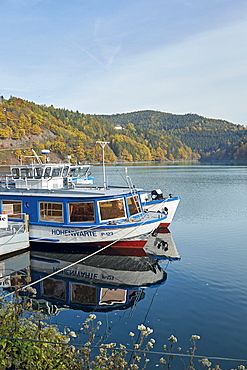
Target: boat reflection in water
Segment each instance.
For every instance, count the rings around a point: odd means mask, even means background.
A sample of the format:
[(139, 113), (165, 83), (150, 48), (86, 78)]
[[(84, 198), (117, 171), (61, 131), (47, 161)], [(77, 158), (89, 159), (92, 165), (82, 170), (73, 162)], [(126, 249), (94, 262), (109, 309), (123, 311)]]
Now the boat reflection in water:
[(180, 258), (171, 234), (168, 229), (159, 229), (155, 234), (149, 238), (144, 248), (108, 248), (93, 255), (85, 253), (70, 253), (55, 251), (50, 252), (35, 250), (0, 260), (0, 270), (1, 276), (0, 285), (4, 290), (13, 291), (13, 286), (17, 283), (22, 286), (31, 283), (36, 283), (32, 286), (38, 293), (32, 297), (21, 292), (24, 306), (35, 309), (40, 309), (50, 315), (57, 315), (61, 310), (74, 309), (90, 312), (104, 312), (135, 307), (137, 303), (145, 297), (145, 288), (159, 286), (167, 280), (167, 274), (161, 266), (162, 260), (179, 260)]
[(172, 236), (168, 228), (164, 227), (160, 227), (148, 238), (147, 242), (144, 247), (144, 251), (150, 256), (151, 256), (156, 259), (160, 259), (179, 260), (180, 258), (179, 254)]
[(70, 267), (71, 264), (87, 255), (75, 254), (71, 255), (67, 254), (35, 252), (31, 252), (31, 273), (32, 281), (38, 280), (55, 271), (58, 271), (56, 275), (45, 279), (33, 286), (37, 291), (36, 298), (43, 298), (52, 303), (64, 306), (66, 305), (73, 309), (80, 309), (86, 311), (102, 311), (115, 309), (126, 308), (134, 302), (139, 294), (140, 288), (163, 283), (166, 279), (166, 272), (161, 269), (157, 261), (148, 256), (144, 257), (124, 256), (98, 255), (93, 256), (82, 262)]
[[(121, 255), (119, 249), (107, 249), (94, 255), (77, 253), (71, 254), (55, 252), (31, 251), (31, 277), (33, 282), (41, 280), (33, 286), (37, 291), (35, 301), (45, 300), (48, 309), (47, 301), (49, 304), (49, 314), (56, 314), (62, 309), (78, 309), (87, 312), (111, 311), (118, 309), (125, 309), (132, 306), (145, 297), (144, 288), (163, 284), (167, 278), (167, 273), (162, 268), (159, 263), (161, 259), (180, 259), (171, 235), (168, 230), (166, 233), (160, 233), (150, 238), (145, 249), (137, 248), (137, 256), (135, 250), (128, 249), (128, 255)], [(55, 272), (56, 274), (48, 277)]]
[(23, 253), (18, 253), (1, 256), (0, 261), (0, 288), (7, 289), (9, 290), (14, 289), (15, 284), (21, 284), (21, 285), (25, 284), (30, 281), (30, 253), (31, 252), (27, 251)]

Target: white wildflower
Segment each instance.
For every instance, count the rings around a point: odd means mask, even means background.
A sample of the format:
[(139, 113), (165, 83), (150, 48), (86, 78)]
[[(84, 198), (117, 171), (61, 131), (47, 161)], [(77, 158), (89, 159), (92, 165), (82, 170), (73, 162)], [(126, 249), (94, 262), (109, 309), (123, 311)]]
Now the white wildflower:
[(146, 329), (148, 333), (149, 334), (153, 333), (153, 329), (152, 329), (148, 327), (146, 328), (148, 329)]
[(212, 363), (206, 358), (205, 358), (201, 360), (202, 365), (205, 367), (210, 367)]
[(173, 335), (172, 335), (168, 338), (168, 342), (169, 341), (173, 343), (176, 343), (177, 342), (177, 338)]
[(199, 340), (200, 338), (200, 336), (198, 335), (192, 335), (191, 338), (193, 340)]
[(114, 348), (116, 345), (116, 343), (108, 343), (107, 345), (106, 343), (106, 348)]
[(142, 331), (146, 330), (146, 329), (145, 325), (141, 324), (142, 325), (138, 325), (138, 330)]
[(131, 364), (130, 366), (131, 370), (138, 370), (139, 368), (137, 364)]
[(160, 363), (165, 364), (166, 362), (166, 361), (162, 356), (159, 361)]

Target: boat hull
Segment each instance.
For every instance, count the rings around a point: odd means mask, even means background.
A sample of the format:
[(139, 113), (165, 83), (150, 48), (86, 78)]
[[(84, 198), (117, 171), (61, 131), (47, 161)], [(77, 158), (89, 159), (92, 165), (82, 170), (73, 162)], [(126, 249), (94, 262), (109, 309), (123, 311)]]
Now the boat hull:
[(136, 247), (143, 248), (148, 237), (160, 224), (161, 222), (165, 222), (166, 217), (149, 218), (147, 214), (144, 222), (133, 222), (133, 225), (128, 224), (124, 225), (106, 225), (90, 227), (77, 227), (55, 226), (29, 225), (30, 235), (30, 241), (33, 243), (43, 243), (65, 245), (70, 245), (74, 244), (79, 246), (85, 246), (89, 245), (97, 247), (98, 246), (115, 246), (124, 247), (133, 246), (133, 242)]
[(161, 223), (161, 226), (166, 227), (170, 225), (172, 221), (180, 201), (180, 197), (176, 197), (172, 198), (168, 198), (157, 200), (149, 201), (144, 203), (143, 205), (146, 212), (160, 212), (166, 214), (167, 216), (166, 220)]

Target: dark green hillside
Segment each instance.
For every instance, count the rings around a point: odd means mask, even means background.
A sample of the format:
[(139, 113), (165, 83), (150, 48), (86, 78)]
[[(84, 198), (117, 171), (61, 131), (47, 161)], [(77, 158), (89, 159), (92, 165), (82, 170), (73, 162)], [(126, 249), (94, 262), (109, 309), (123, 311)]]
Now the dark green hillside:
[(192, 151), (198, 153), (204, 158), (206, 154), (213, 153), (219, 150), (223, 150), (232, 145), (239, 145), (238, 143), (246, 137), (246, 127), (238, 125), (222, 120), (206, 118), (195, 114), (191, 114), (179, 115), (148, 110), (146, 111), (142, 111), (124, 114), (106, 115), (104, 117), (113, 122), (127, 128), (132, 123), (138, 134), (145, 133), (145, 139), (149, 140), (155, 131), (158, 133), (162, 132), (169, 136), (175, 138), (192, 149)]

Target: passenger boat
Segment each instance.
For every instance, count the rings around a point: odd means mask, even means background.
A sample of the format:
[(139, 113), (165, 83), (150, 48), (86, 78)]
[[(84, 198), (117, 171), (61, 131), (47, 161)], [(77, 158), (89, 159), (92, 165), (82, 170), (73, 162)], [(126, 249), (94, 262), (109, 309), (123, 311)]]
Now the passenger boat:
[(35, 243), (57, 243), (61, 245), (91, 246), (100, 247), (112, 244), (127, 247), (132, 238), (136, 246), (143, 247), (146, 241), (145, 236), (150, 234), (161, 224), (167, 227), (170, 223), (180, 198), (168, 198), (164, 209), (156, 211), (146, 209), (142, 200), (143, 190), (132, 186), (126, 187), (112, 187), (105, 184), (100, 187), (92, 184), (88, 186), (78, 186), (72, 181), (69, 175), (70, 167), (68, 163), (55, 164), (46, 162), (10, 166), (11, 175), (6, 175), (0, 186), (0, 213), (9, 215), (10, 220), (21, 221), (22, 212), (29, 215), (29, 222), (30, 242)]
[(20, 251), (29, 247), (29, 236), (27, 219), (26, 215), (22, 214), (20, 215), (21, 219), (21, 222), (16, 222), (13, 220), (11, 220), (11, 215), (0, 214), (0, 260), (4, 256)]
[(68, 175), (69, 179), (73, 184), (82, 186), (89, 185), (93, 184), (94, 178), (95, 177), (91, 176), (90, 169), (90, 165), (70, 165), (69, 168)]

